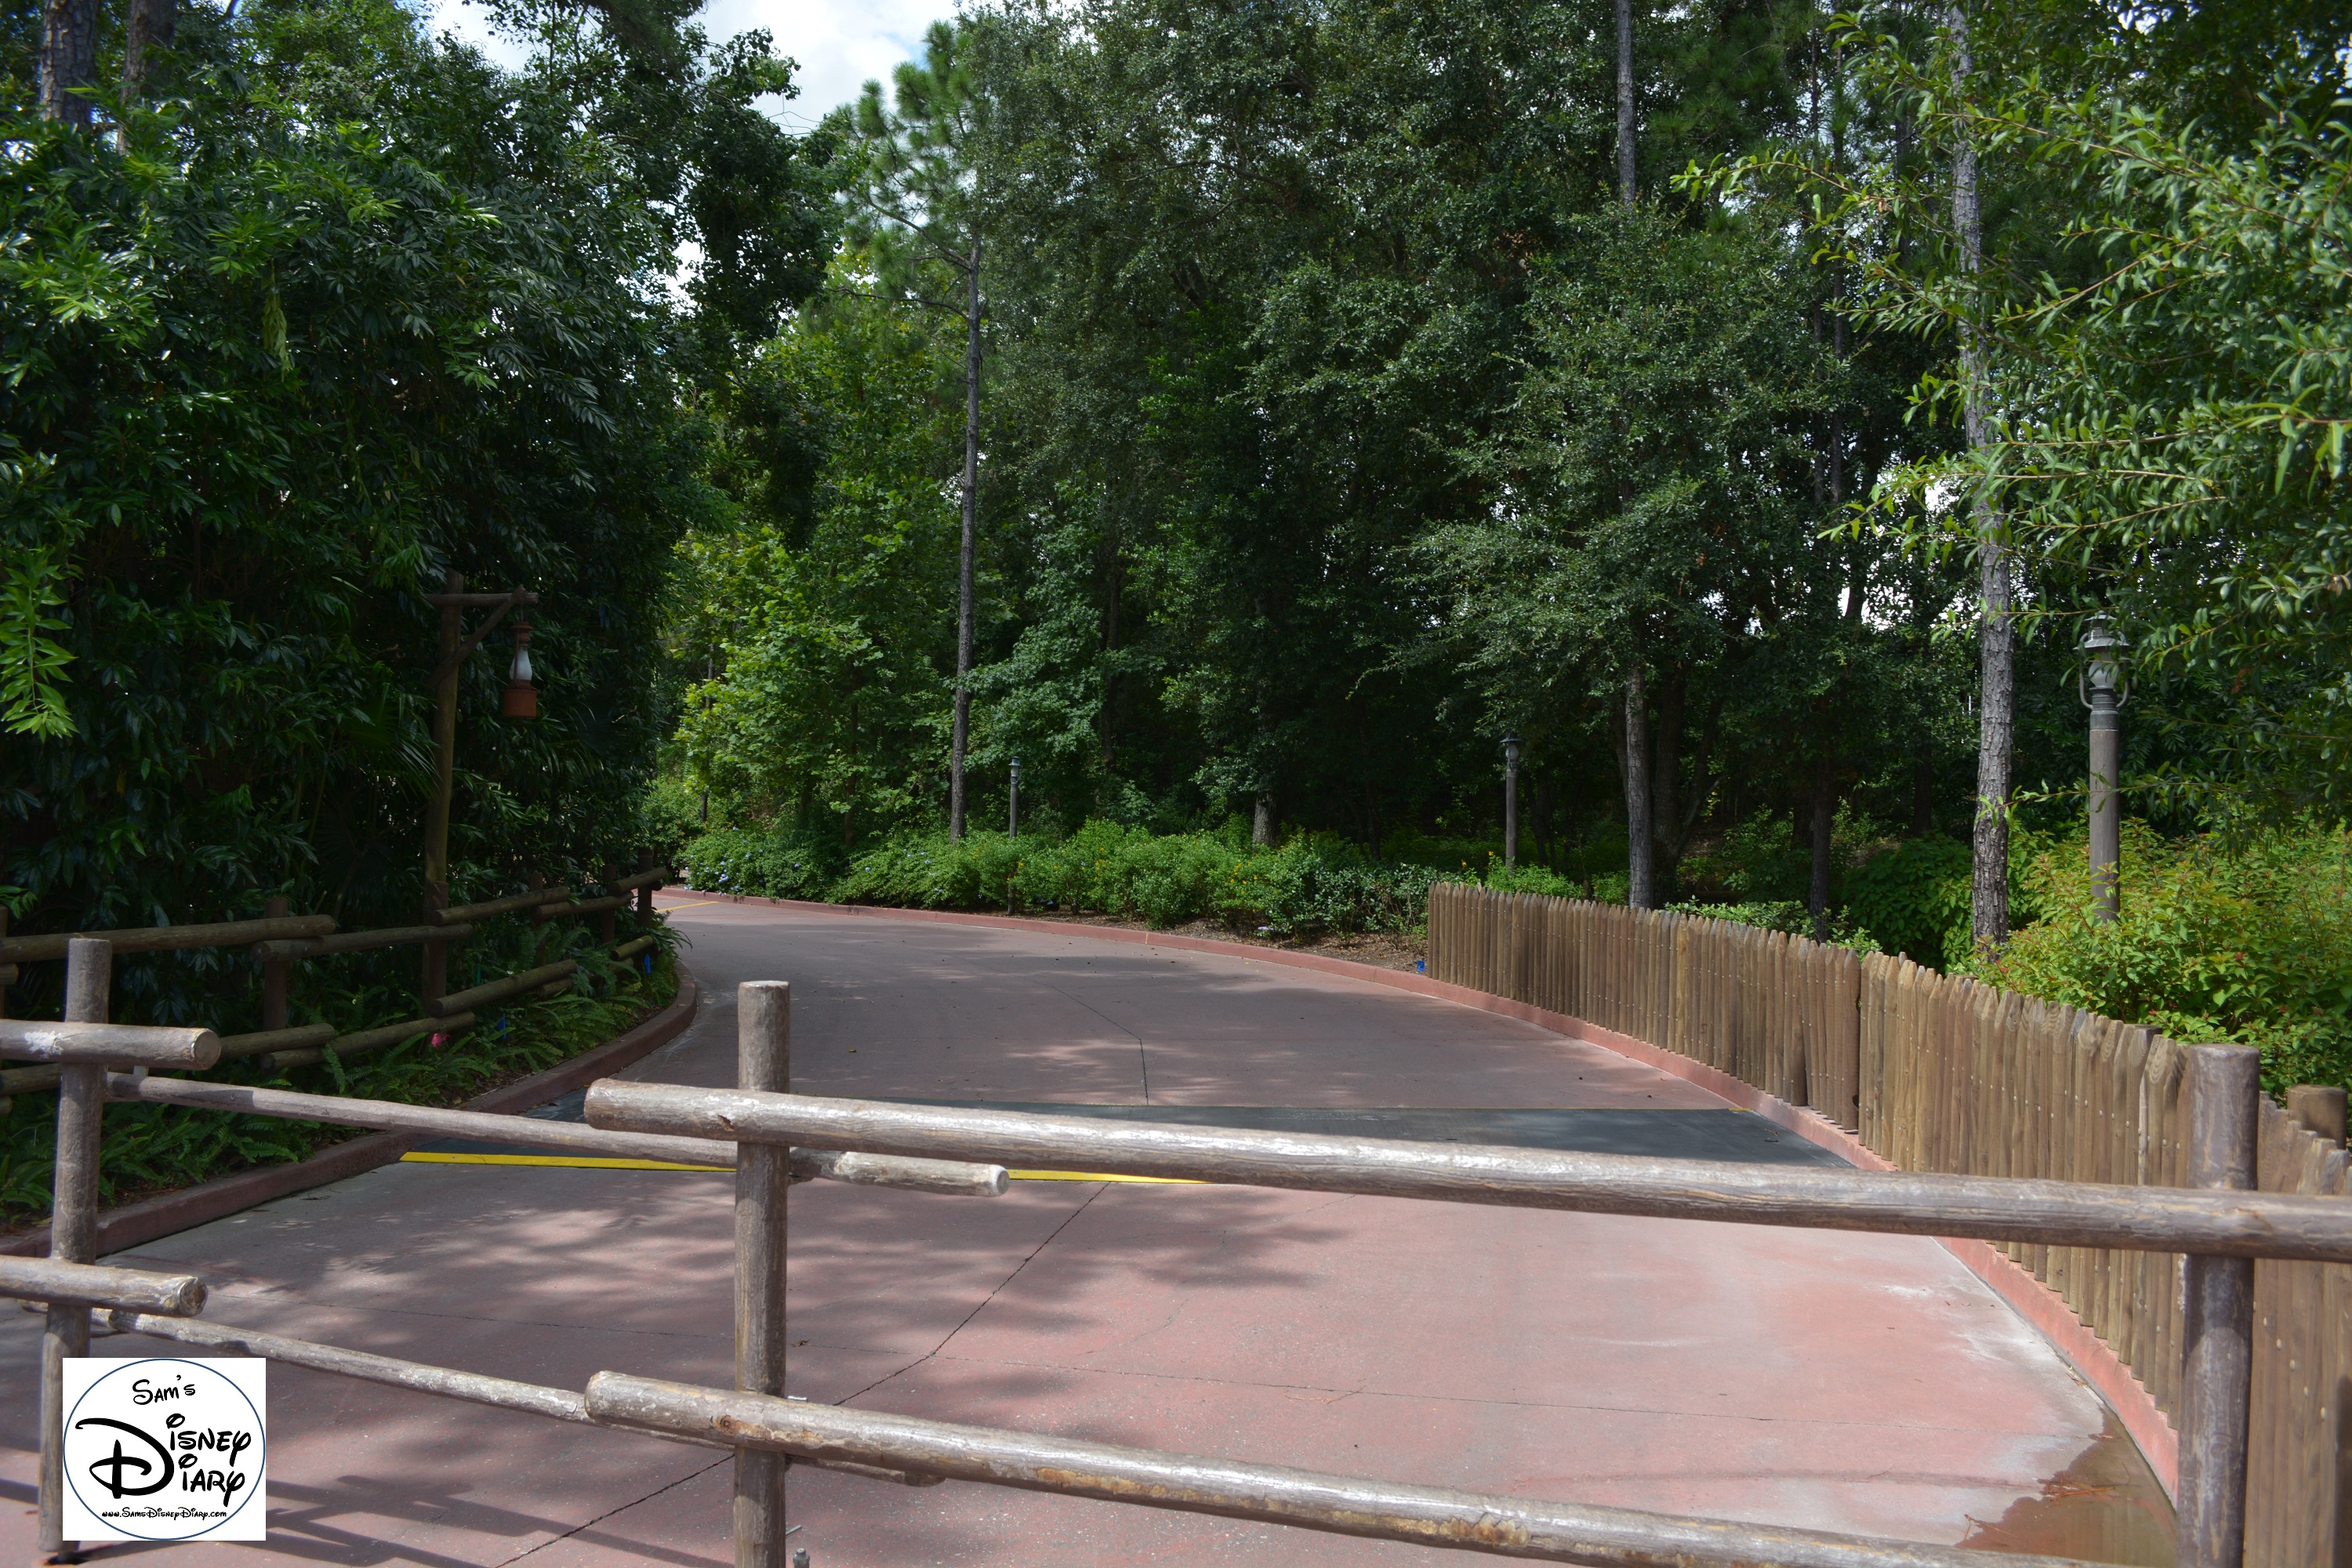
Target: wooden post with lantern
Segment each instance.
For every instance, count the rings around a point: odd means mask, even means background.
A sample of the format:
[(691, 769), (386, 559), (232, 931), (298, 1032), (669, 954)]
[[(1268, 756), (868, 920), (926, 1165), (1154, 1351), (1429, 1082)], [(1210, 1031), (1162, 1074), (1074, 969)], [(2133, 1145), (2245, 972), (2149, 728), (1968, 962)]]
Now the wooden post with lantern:
[[(434, 673), (436, 766), (434, 790), (428, 809), (425, 871), (425, 908), (427, 923), (449, 905), (447, 847), (451, 813), (459, 675), (466, 660), (509, 612), (515, 613), (515, 651), (501, 704), (503, 717), (536, 718), (537, 698), (528, 650), (530, 629), (525, 611), (539, 602), (537, 593), (518, 588), (505, 593), (466, 593), (464, 575), (452, 570), (446, 574), (444, 592), (424, 596), (439, 610), (439, 659)], [(425, 942), (421, 996), (428, 1005), (446, 994), (447, 940)], [(469, 636), (463, 631), (463, 613), (472, 607), (491, 612)]]

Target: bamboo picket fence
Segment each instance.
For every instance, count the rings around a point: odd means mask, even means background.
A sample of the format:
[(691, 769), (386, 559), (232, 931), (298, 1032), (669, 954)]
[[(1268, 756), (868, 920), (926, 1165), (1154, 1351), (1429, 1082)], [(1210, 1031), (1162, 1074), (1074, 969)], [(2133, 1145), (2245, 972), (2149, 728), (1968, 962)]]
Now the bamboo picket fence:
[[(1904, 1170), (2169, 1186), (2186, 1185), (2180, 1047), (2149, 1029), (1939, 973), (1907, 961), (1708, 919), (1441, 883), (1430, 895), (1427, 958), (1429, 976), (1578, 1018), (1713, 1067), (1793, 1105), (1810, 1107)], [(2352, 1563), (2352, 1266), (2258, 1262), (2246, 1563), (2287, 1568)], [(2180, 1258), (2171, 1255), (2003, 1243), (2002, 1251), (2054, 1293), (2116, 1355), (2170, 1420), (2179, 1420)], [(2265, 1098), (2260, 1132), (2259, 1186), (2269, 1192), (2348, 1195), (2347, 1153)]]

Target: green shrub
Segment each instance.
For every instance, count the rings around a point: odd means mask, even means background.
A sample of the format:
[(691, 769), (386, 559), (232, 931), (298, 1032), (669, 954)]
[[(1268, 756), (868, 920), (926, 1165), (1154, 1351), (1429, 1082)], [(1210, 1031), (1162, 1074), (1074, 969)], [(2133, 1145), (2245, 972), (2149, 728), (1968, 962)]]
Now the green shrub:
[(1945, 837), (1911, 839), (1869, 858), (1846, 879), (1846, 910), (1854, 924), (1871, 933), (1880, 946), (1936, 968), (1966, 959), (1971, 940), (1971, 846)]
[[(1791, 900), (1736, 903), (1677, 903), (1668, 907), (1678, 912), (1811, 938), (1815, 928), (1808, 905)], [(1830, 942), (1865, 953), (1882, 951), (1880, 943), (1844, 910), (1831, 910)]]
[(1254, 852), (1237, 860), (1216, 893), (1217, 914), (1231, 927), (1285, 936), (1311, 935), (1318, 932), (1410, 931), (1424, 925), (1429, 888), (1445, 875), (1434, 868), (1381, 861), (1332, 835), (1297, 836), (1276, 849)]
[(2297, 1082), (2352, 1083), (2352, 836), (2340, 831), (2272, 832), (2231, 842), (2210, 836), (2168, 842), (2141, 823), (2126, 821), (2124, 829), (2119, 920), (2096, 921), (2084, 837), (2045, 843), (2013, 869), (2041, 917), (2018, 931), (1999, 959), (1967, 965), (1979, 977), (2025, 994), (2162, 1029), (2179, 1041), (2248, 1043), (2263, 1049), (2265, 1085), (2275, 1091)]
[(674, 773), (661, 773), (651, 779), (638, 799), (639, 833), (646, 847), (675, 862), (682, 858), (685, 846), (706, 832), (700, 792)]
[(1491, 890), (1508, 893), (1523, 893), (1546, 897), (1585, 898), (1585, 886), (1549, 868), (1534, 866), (1504, 867), (1498, 855), (1490, 859), (1482, 881)]
[(844, 855), (831, 832), (786, 828), (767, 832), (733, 828), (714, 829), (689, 838), (679, 854), (679, 871), (690, 889), (769, 897), (821, 900), (844, 868)]
[[(1387, 862), (1332, 836), (1297, 836), (1273, 850), (1253, 847), (1238, 823), (1218, 832), (1155, 836), (1143, 827), (1092, 819), (1060, 840), (976, 832), (951, 845), (943, 833), (901, 834), (858, 856), (824, 893), (835, 901), (923, 908), (1055, 910), (1135, 918), (1161, 929), (1207, 918), (1239, 931), (1291, 936), (1333, 931), (1415, 931), (1424, 924), (1428, 889), (1442, 874), (1431, 867)], [(694, 886), (758, 892), (782, 876), (766, 839), (714, 834), (698, 841), (709, 848), (694, 858)]]
[(961, 844), (950, 843), (944, 832), (895, 837), (856, 857), (825, 896), (833, 901), (919, 908), (1004, 909), (1016, 898), (1011, 887), (1017, 879), (1022, 844), (995, 832), (970, 832)]
[(1091, 819), (1060, 844), (1025, 846), (1018, 874), (1018, 893), (1025, 902), (1083, 913), (1091, 910), (1139, 918), (1157, 929), (1207, 916), (1213, 910), (1219, 884), (1246, 851), (1246, 832), (1237, 821), (1220, 833), (1155, 836), (1143, 828)]
[(1622, 826), (1604, 823), (1590, 837), (1573, 845), (1553, 842), (1549, 862), (1539, 867), (1529, 858), (1533, 844), (1523, 825), (1520, 844), (1522, 864), (1504, 872), (1501, 840), (1433, 837), (1408, 826), (1393, 828), (1381, 839), (1381, 859), (1431, 868), (1464, 881), (1502, 886), (1494, 879), (1498, 872), (1511, 884), (1507, 890), (1533, 892), (1549, 896), (1583, 897), (1594, 879), (1614, 872), (1622, 877), (1627, 856), (1627, 841)]

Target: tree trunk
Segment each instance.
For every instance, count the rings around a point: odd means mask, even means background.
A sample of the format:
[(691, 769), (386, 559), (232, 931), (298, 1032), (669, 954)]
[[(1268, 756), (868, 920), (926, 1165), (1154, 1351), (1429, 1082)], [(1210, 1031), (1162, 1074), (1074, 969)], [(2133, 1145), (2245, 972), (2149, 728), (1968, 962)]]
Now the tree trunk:
[(151, 49), (170, 47), (174, 40), (176, 19), (176, 0), (130, 0), (127, 16), (122, 77), (126, 98), (139, 97), (152, 63)]
[(96, 0), (46, 0), (39, 66), (39, 101), (44, 118), (71, 125), (88, 125), (91, 119), (91, 105), (74, 89), (89, 87), (95, 82), (98, 20)]
[[(1106, 786), (1109, 782), (1115, 759), (1115, 729), (1118, 686), (1110, 658), (1106, 657), (1101, 683), (1101, 730), (1100, 765)], [(1109, 559), (1109, 592), (1105, 618), (1104, 647), (1107, 656), (1116, 654), (1119, 645), (1119, 614), (1123, 578), (1122, 563), (1115, 539)]]
[[(2014, 647), (2012, 564), (1996, 517), (1981, 492), (1971, 502), (1979, 553), (1981, 609), (1979, 785), (1972, 868), (1972, 934), (1979, 952), (1990, 953), (2004, 946), (2009, 933), (2008, 879), (2009, 819), (2013, 742)], [(1952, 206), (1963, 271), (1973, 279), (1982, 268), (1983, 242), (1976, 150), (1964, 134), (1953, 153)], [(1963, 325), (1960, 352), (1965, 428), (1971, 448), (1980, 451), (1990, 443), (1984, 414), (1984, 353), (1974, 321)], [(1954, 98), (1963, 97), (1971, 66), (1966, 10), (1956, 4), (1946, 11), (1954, 43)]]
[(1836, 793), (1833, 759), (1825, 754), (1816, 763), (1811, 805), (1811, 881), (1809, 903), (1815, 941), (1826, 942), (1830, 936), (1829, 904)]
[(980, 426), (980, 381), (982, 360), (979, 241), (975, 237), (966, 268), (967, 295), (966, 426), (961, 491), (961, 531), (959, 570), (959, 603), (956, 679), (951, 734), (950, 825), (950, 841), (960, 841), (964, 834), (966, 816), (965, 762), (968, 743), (970, 699), (969, 677), (972, 660), (978, 447)]
[(1274, 847), (1276, 841), (1276, 814), (1274, 795), (1270, 787), (1262, 786), (1255, 795), (1252, 840), (1254, 845), (1262, 847)]
[[(1829, 459), (1830, 510), (1832, 525), (1843, 523), (1847, 492), (1845, 411), (1842, 403), (1832, 410)], [(1842, 262), (1831, 262), (1831, 328), (1832, 354), (1843, 366), (1850, 358), (1850, 324), (1843, 309), (1843, 275)], [(1852, 545), (1845, 617), (1852, 623), (1861, 620), (1868, 587), (1868, 553), (1866, 544), (1858, 537)], [(1832, 54), (1831, 124), (1832, 168), (1843, 176), (1843, 79), (1841, 50)]]
[(1684, 739), (1686, 682), (1683, 669), (1675, 668), (1664, 675), (1658, 697), (1658, 719), (1653, 748), (1652, 791), (1653, 839), (1658, 852), (1657, 879), (1661, 889), (1673, 887), (1684, 840), (1680, 783), (1680, 761)]
[(1636, 203), (1637, 166), (1632, 0), (1616, 0), (1615, 9), (1617, 56), (1617, 159), (1621, 203), (1630, 210)]
[(1650, 742), (1644, 675), (1637, 663), (1629, 675), (1625, 690), (1623, 719), (1623, 748), (1629, 856), (1629, 905), (1640, 909), (1658, 908), (1650, 778)]

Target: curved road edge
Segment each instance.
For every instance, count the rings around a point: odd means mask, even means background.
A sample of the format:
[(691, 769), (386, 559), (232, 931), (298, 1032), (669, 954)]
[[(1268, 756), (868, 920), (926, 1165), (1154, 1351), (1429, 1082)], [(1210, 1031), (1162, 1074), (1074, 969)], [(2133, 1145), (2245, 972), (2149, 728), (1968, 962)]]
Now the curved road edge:
[[(1838, 1154), (1861, 1170), (1892, 1171), (1898, 1168), (1811, 1108), (1795, 1106), (1703, 1063), (1575, 1017), (1412, 972), (1282, 948), (1060, 920), (1050, 921), (971, 912), (837, 904), (672, 888), (661, 890), (668, 898), (770, 907), (792, 912), (1003, 929), (1202, 952), (1344, 976), (1507, 1016), (1622, 1056), (1687, 1081)], [(2034, 1330), (2108, 1405), (2155, 1473), (2168, 1498), (2177, 1498), (2179, 1443), (2172, 1424), (2128, 1367), (2054, 1292), (1990, 1244), (1970, 1239), (1938, 1237), (1940, 1245)]]

